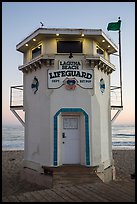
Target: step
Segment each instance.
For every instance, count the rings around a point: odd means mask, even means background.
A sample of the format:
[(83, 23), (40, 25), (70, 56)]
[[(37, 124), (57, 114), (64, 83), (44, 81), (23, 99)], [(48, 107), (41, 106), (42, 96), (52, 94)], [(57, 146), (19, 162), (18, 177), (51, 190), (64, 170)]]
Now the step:
[(63, 175), (65, 176), (59, 175), (54, 175), (53, 178), (53, 183), (54, 187), (56, 185), (64, 184), (66, 185), (71, 184), (73, 185), (87, 183), (92, 183), (101, 182), (100, 178), (95, 174), (93, 175), (72, 175), (74, 176), (70, 175)]
[(96, 168), (94, 167), (88, 167), (81, 165), (61, 165), (63, 166), (55, 167), (49, 167), (43, 166), (44, 172), (44, 173), (52, 176), (53, 180), (53, 186), (60, 185), (73, 185), (77, 184), (90, 183), (99, 182), (100, 180), (100, 179), (96, 174)]
[(47, 174), (53, 175), (54, 173), (54, 175), (58, 174), (65, 175), (67, 174), (74, 175), (72, 174), (77, 175), (83, 175), (88, 174), (86, 175), (93, 174), (96, 172), (96, 167), (88, 167), (81, 165), (61, 165), (63, 166), (55, 167), (49, 167), (43, 166), (42, 168), (44, 169), (44, 173)]

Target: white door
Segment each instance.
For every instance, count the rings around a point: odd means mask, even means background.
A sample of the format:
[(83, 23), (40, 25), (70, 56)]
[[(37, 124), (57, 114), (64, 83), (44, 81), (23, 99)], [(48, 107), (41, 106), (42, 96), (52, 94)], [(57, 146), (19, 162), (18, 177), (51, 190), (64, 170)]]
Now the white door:
[(80, 137), (79, 132), (80, 134), (79, 127), (79, 117), (77, 116), (63, 116), (62, 119), (62, 164), (79, 164), (80, 162)]

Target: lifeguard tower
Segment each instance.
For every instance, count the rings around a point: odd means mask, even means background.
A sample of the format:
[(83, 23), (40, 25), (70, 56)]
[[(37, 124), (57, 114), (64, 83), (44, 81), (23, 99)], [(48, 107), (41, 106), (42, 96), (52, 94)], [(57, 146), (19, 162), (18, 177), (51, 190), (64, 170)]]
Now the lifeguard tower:
[[(109, 180), (113, 179), (113, 174), (114, 166), (112, 152), (112, 142), (111, 123), (113, 119), (110, 111), (115, 109), (119, 111), (123, 108), (120, 106), (115, 106), (111, 104), (111, 91), (110, 78), (115, 70), (115, 66), (110, 61), (110, 55), (118, 51), (117, 47), (106, 35), (101, 29), (87, 29), (39, 28), (28, 36), (16, 46), (17, 51), (23, 53), (23, 64), (17, 68), (23, 73), (23, 86), (17, 86), (11, 87), (11, 96), (10, 109), (25, 127), (24, 154), (23, 166), (40, 172), (44, 171), (43, 167), (57, 167), (68, 165), (80, 165), (88, 167), (96, 167), (97, 175), (104, 175), (107, 169)], [(23, 95), (23, 104), (13, 104), (14, 95), (12, 90), (19, 90), (22, 89)], [(15, 110), (23, 109), (25, 116), (24, 122)]]

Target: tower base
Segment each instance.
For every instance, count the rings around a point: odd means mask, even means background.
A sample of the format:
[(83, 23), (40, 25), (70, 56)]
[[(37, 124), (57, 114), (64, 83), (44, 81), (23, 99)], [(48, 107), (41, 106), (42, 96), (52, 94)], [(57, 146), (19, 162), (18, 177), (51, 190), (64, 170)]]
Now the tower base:
[(105, 169), (101, 172), (97, 172), (97, 176), (104, 182), (109, 182), (113, 180), (115, 180), (116, 177), (115, 168), (114, 166), (109, 166), (109, 167)]
[(105, 169), (101, 172), (97, 172), (97, 168), (95, 167), (87, 167), (80, 165), (63, 165), (59, 167), (49, 167), (43, 166), (43, 174), (42, 172), (27, 168), (23, 168), (22, 172), (21, 173), (21, 179), (24, 179), (28, 181), (28, 182), (35, 183), (39, 185), (44, 186), (47, 188), (52, 188), (56, 186), (61, 186), (76, 185), (86, 183), (106, 182), (107, 182), (111, 181), (115, 179), (115, 170), (114, 165), (112, 168), (112, 166)]

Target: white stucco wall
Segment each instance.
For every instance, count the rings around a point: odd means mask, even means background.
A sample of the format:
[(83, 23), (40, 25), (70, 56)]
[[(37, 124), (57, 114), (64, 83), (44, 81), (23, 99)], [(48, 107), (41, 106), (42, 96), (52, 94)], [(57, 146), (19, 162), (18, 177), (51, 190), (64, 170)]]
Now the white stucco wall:
[[(33, 72), (26, 74), (24, 74), (24, 106), (26, 114), (25, 123), (26, 127), (25, 128), (25, 159), (37, 162), (45, 163), (49, 164), (50, 162), (50, 131), (50, 119), (49, 121), (50, 115), (50, 99), (49, 95), (51, 91), (47, 89), (47, 75), (46, 77), (47, 71), (43, 68), (40, 69), (36, 71), (38, 72)], [(32, 90), (31, 86), (34, 76), (38, 78), (39, 82), (39, 86), (38, 90), (35, 95)]]
[[(67, 90), (63, 85), (61, 88), (52, 90), (47, 89), (47, 68), (42, 67), (35, 72), (24, 74), (24, 106), (26, 114), (25, 147), (25, 159), (37, 162), (42, 164), (53, 165), (53, 134), (54, 128), (53, 119), (55, 114), (62, 108), (81, 108), (88, 114), (89, 118), (89, 124), (90, 146), (90, 158), (91, 166), (95, 166), (101, 163), (110, 159), (110, 142), (111, 138), (110, 125), (109, 93), (109, 76), (105, 74), (96, 68), (94, 71), (94, 89), (87, 90), (77, 86), (74, 91)], [(35, 95), (31, 88), (31, 84), (35, 75), (39, 81), (39, 88)], [(103, 78), (105, 82), (106, 88), (104, 93), (102, 94), (99, 87), (99, 83), (101, 78)], [(83, 155), (85, 154), (85, 148), (81, 146), (81, 150)], [(85, 156), (83, 156), (80, 162), (84, 163)], [(83, 125), (82, 130), (84, 127), (84, 123)]]
[[(50, 115), (51, 121), (50, 125), (51, 135), (53, 135), (53, 129), (54, 131), (53, 122), (53, 118), (55, 114), (58, 111), (62, 108), (80, 108), (84, 110), (89, 116), (89, 128), (91, 119), (89, 114), (91, 110), (91, 92), (93, 91), (87, 91), (79, 87), (75, 88), (77, 89), (73, 91), (66, 90), (64, 86), (59, 89), (55, 90), (54, 90), (52, 94), (51, 95), (51, 111)], [(85, 158), (85, 144), (81, 145), (82, 148), (80, 153), (84, 155), (81, 157), (81, 162), (85, 164), (86, 163)], [(81, 122), (81, 129), (85, 129), (85, 122), (83, 123)], [(85, 131), (83, 135), (81, 130), (81, 142), (83, 136), (85, 141)], [(53, 146), (51, 145), (52, 147), (51, 156), (53, 159)], [(60, 143), (61, 138), (61, 134), (59, 140)], [(83, 115), (82, 117), (81, 115), (81, 120), (82, 120)], [(89, 136), (90, 134), (90, 129), (89, 131)], [(75, 112), (74, 114), (76, 114)], [(81, 114), (80, 112), (79, 114)]]
[(86, 55), (90, 54), (89, 55), (93, 54), (93, 41), (91, 39), (85, 38), (83, 40), (83, 53), (88, 54)]
[[(68, 55), (63, 54), (63, 55), (56, 54), (56, 39), (47, 38), (46, 40), (42, 41), (42, 54), (55, 54), (54, 67), (45, 67), (44, 65), (39, 69), (28, 73), (24, 73), (24, 98), (25, 120), (25, 155), (24, 159), (30, 161), (38, 163), (42, 165), (53, 166), (53, 154), (54, 150), (53, 141), (53, 136), (54, 126), (53, 119), (55, 114), (62, 108), (80, 108), (84, 110), (88, 115), (89, 119), (89, 131), (90, 139), (89, 137), (90, 149), (90, 160), (91, 166), (95, 166), (110, 160), (111, 158), (111, 136), (110, 107), (110, 79), (108, 75), (95, 67), (94, 70), (94, 85), (93, 89), (83, 89), (77, 85), (76, 89), (74, 91), (65, 89), (65, 87), (63, 86), (57, 89), (48, 89), (47, 84), (47, 69), (58, 69), (58, 60), (69, 60)], [(83, 141), (84, 130), (85, 126), (84, 121), (84, 116), (80, 116), (81, 131), (80, 129), (81, 145), (81, 164), (85, 164), (85, 140)], [(96, 52), (96, 43), (88, 39), (83, 39), (83, 52), (87, 54), (92, 54)], [(78, 54), (73, 57), (74, 61), (82, 60), (83, 69), (91, 69), (86, 63), (85, 56), (82, 54)], [(33, 80), (36, 75), (39, 81), (39, 86), (38, 91), (34, 95), (31, 85)], [(104, 79), (106, 88), (103, 94), (101, 92), (99, 82), (102, 77)], [(24, 62), (31, 60), (30, 50), (23, 56), (25, 57)], [(61, 142), (61, 132), (59, 128), (59, 145)], [(59, 164), (61, 164), (61, 156), (59, 156)], [(60, 149), (58, 149), (58, 155), (61, 155)], [(57, 119), (60, 120), (60, 117)]]
[[(95, 161), (95, 163), (100, 159), (102, 163), (103, 163), (111, 158), (111, 142), (112, 138), (111, 131), (111, 116), (110, 97), (110, 76), (100, 71), (102, 70), (95, 69), (94, 72), (94, 91), (95, 95), (92, 98), (92, 115), (94, 119), (92, 121), (92, 126), (94, 127), (92, 133), (93, 137), (92, 137), (95, 141), (93, 149), (94, 149), (93, 152), (97, 152), (96, 150), (98, 149), (98, 160), (96, 157), (97, 154), (94, 154), (93, 161)], [(105, 90), (102, 94), (99, 87), (100, 79), (103, 78), (105, 82)], [(100, 156), (99, 154), (100, 152)]]

